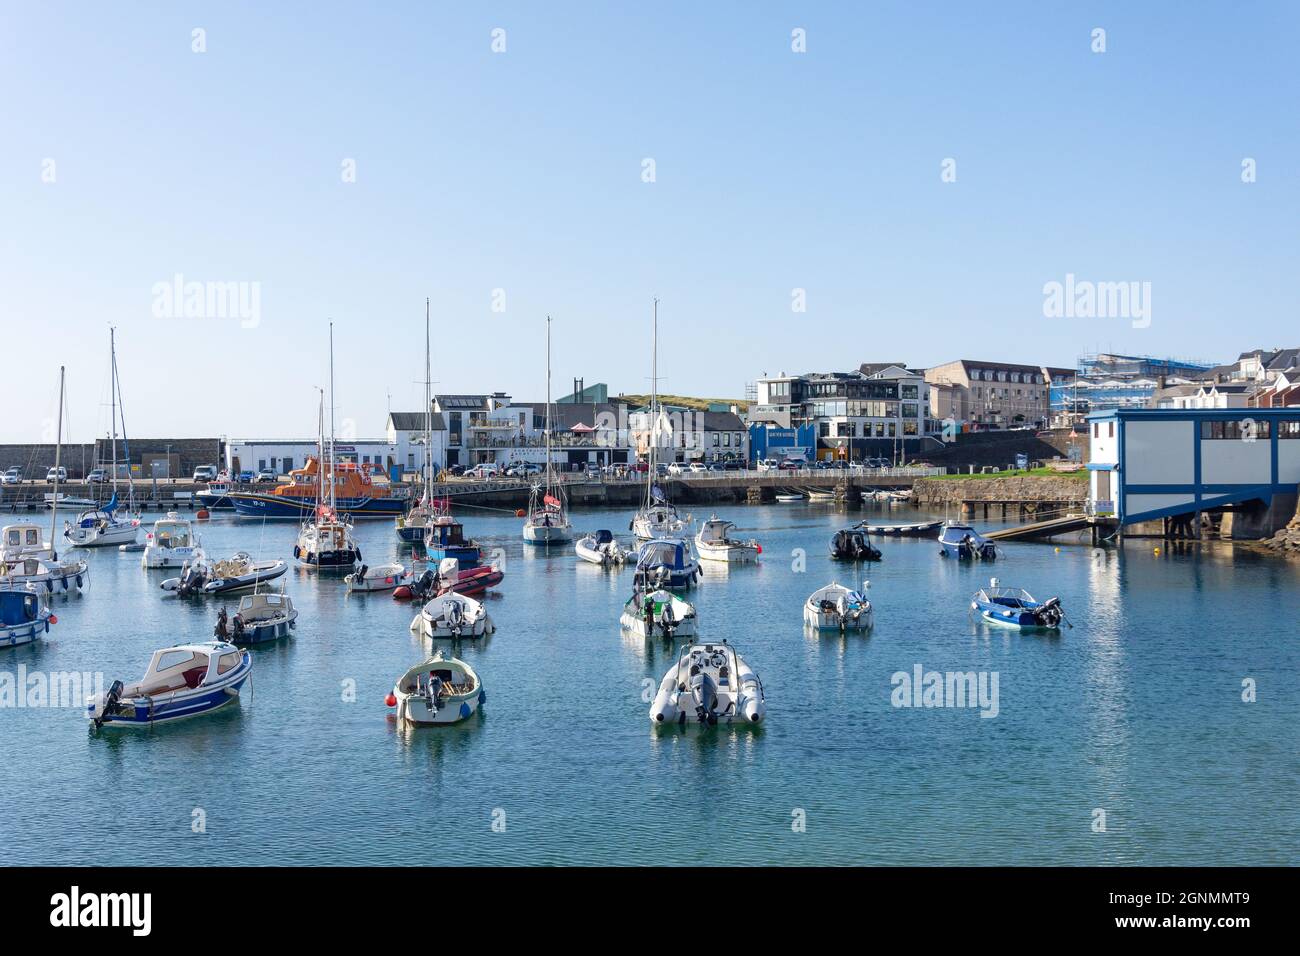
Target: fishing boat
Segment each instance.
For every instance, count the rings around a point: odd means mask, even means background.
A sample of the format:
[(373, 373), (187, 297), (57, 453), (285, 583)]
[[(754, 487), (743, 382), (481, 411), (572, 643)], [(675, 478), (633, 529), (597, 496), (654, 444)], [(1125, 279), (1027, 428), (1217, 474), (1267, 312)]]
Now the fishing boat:
[(677, 661), (666, 673), (650, 708), (650, 718), (653, 723), (678, 725), (759, 724), (765, 717), (765, 695), (761, 681), (750, 665), (725, 641), (715, 644), (683, 644)]
[(698, 632), (698, 619), (695, 606), (665, 589), (647, 590), (637, 588), (625, 605), (620, 618), (621, 627), (645, 638), (660, 636), (667, 640), (677, 637), (694, 637)]
[(412, 573), (401, 563), (391, 563), (371, 568), (363, 564), (344, 578), (349, 593), (364, 593), (390, 591), (401, 586), (409, 586), (412, 581)]
[(0, 587), (19, 587), (31, 585), (48, 595), (81, 591), (88, 585), (88, 564), (85, 560), (60, 558), (54, 546), (57, 535), (59, 507), (68, 497), (59, 493), (65, 388), (65, 368), (60, 367), (56, 444), (53, 490), (48, 499), (51, 512), (48, 542), (43, 539), (40, 527), (36, 523), (20, 522), (0, 528)]
[(450, 592), (436, 597), (429, 601), (411, 623), (411, 630), (428, 639), (471, 639), (491, 635), (495, 630), (495, 625), (482, 603), (464, 595)]
[(699, 563), (686, 539), (664, 538), (647, 542), (639, 548), (635, 573), (638, 584), (648, 589), (667, 588), (685, 588), (693, 585), (701, 573)]
[(836, 531), (830, 542), (830, 555), (833, 560), (856, 562), (861, 561), (880, 561), (883, 555), (868, 539), (868, 528), (865, 521), (857, 525)]
[(955, 558), (961, 560), (995, 560), (997, 555), (997, 550), (994, 544), (984, 538), (967, 524), (951, 520), (945, 523), (939, 536), (940, 552), (942, 556)]
[(470, 665), (456, 658), (444, 658), (440, 648), (427, 660), (410, 668), (398, 680), (385, 702), (391, 707), (395, 707), (398, 721), (421, 726), (457, 723), (469, 719), (485, 701), (485, 694), (479, 677)]
[(653, 300), (652, 317), (652, 353), (651, 400), (649, 414), (650, 425), (647, 438), (647, 458), (645, 497), (641, 507), (630, 523), (629, 528), (640, 541), (649, 541), (684, 534), (691, 523), (691, 517), (682, 518), (656, 481), (658, 449), (660, 440), (660, 408), (657, 396), (657, 310), (658, 298)]
[(194, 496), (202, 508), (209, 510), (233, 510), (234, 506), (229, 497), (233, 488), (230, 482), (215, 482), (209, 484), (201, 490), (196, 492)]
[(213, 562), (200, 550), (192, 561), (182, 567), (180, 576), (164, 580), (160, 585), (162, 590), (175, 593), (182, 597), (211, 595), (237, 592), (259, 587), (284, 575), (288, 566), (286, 561), (278, 559), (256, 563), (247, 552), (238, 552), (229, 558)]
[(394, 600), (425, 600), (449, 592), (473, 596), (484, 594), (503, 580), (504, 572), (495, 565), (485, 566), (476, 564), (465, 568), (454, 558), (443, 558), (436, 568), (429, 567), (415, 580), (394, 590)]
[(108, 690), (87, 698), (87, 715), (97, 728), (105, 726), (149, 726), (209, 713), (238, 699), (241, 688), (251, 675), (252, 658), (250, 653), (227, 642), (213, 641), (180, 644), (155, 651), (141, 681), (128, 684), (116, 679)]
[(754, 539), (742, 540), (731, 535), (737, 529), (733, 522), (712, 515), (707, 521), (703, 522), (695, 538), (696, 551), (700, 560), (723, 562), (731, 564), (756, 562), (762, 551), (761, 545)]
[(930, 521), (926, 522), (900, 523), (896, 524), (878, 524), (867, 527), (864, 522), (863, 527), (869, 534), (883, 536), (908, 537), (929, 537), (941, 527), (942, 521)]
[(527, 515), (523, 528), (523, 540), (527, 543), (546, 546), (569, 541), (573, 535), (565, 501), (565, 494), (562, 483), (557, 480), (551, 455), (552, 423), (550, 350), (550, 337), (551, 317), (547, 315), (547, 336), (546, 409), (544, 438), (545, 448), (544, 481), (532, 485)]
[(29, 584), (0, 584), (0, 647), (10, 647), (31, 643), (43, 637), (49, 630), (50, 626), (57, 623), (57, 618), (43, 599), (41, 592)]
[(72, 546), (90, 548), (128, 545), (136, 542), (140, 523), (139, 517), (123, 516), (116, 513), (119, 507), (117, 485), (119, 467), (117, 456), (117, 425), (121, 420), (124, 454), (127, 462), (128, 512), (134, 510), (133, 480), (129, 466), (130, 454), (127, 442), (115, 348), (115, 329), (110, 328), (110, 363), (111, 499), (101, 508), (91, 508), (81, 513), (75, 526), (65, 521), (64, 537)]
[(422, 494), (405, 514), (396, 518), (395, 526), (399, 540), (409, 543), (423, 543), (426, 539), (426, 527), (437, 513), (432, 488), (434, 478), (433, 443), (433, 426), (431, 364), (430, 313), (430, 299), (426, 298), (425, 336), (426, 340), (425, 356), (426, 374), (424, 385), (425, 431), (421, 469), (423, 480)]
[(868, 630), (874, 625), (874, 615), (871, 603), (862, 592), (850, 589), (837, 583), (832, 583), (811, 593), (804, 605), (804, 622), (819, 630)]
[(145, 569), (180, 567), (195, 560), (201, 552), (201, 543), (189, 520), (181, 518), (177, 512), (172, 511), (154, 522), (153, 528), (146, 536), (141, 564)]
[(612, 532), (606, 529), (602, 529), (586, 534), (575, 541), (575, 552), (581, 560), (604, 567), (622, 566), (633, 552), (621, 546), (615, 538)]
[(476, 565), (481, 559), (481, 547), (476, 540), (466, 539), (462, 524), (451, 516), (450, 500), (446, 498), (431, 499), (422, 531), (422, 539), (427, 558), (431, 561), (439, 561), (450, 558), (456, 560), (466, 567)]
[(992, 578), (988, 587), (982, 588), (972, 596), (971, 610), (989, 623), (1023, 629), (1058, 630), (1063, 622), (1068, 625), (1059, 598), (1053, 597), (1045, 601), (1038, 601), (1026, 590), (1019, 588), (1001, 587), (997, 578)]
[(84, 589), (88, 584), (88, 563), (84, 560), (60, 559), (50, 542), (44, 540), (40, 527), (33, 523), (23, 522), (4, 526), (0, 533), (0, 587), (8, 586), (19, 587), (30, 584), (46, 594), (63, 594)]
[(290, 597), (282, 593), (260, 592), (242, 596), (236, 614), (228, 620), (225, 608), (220, 609), (213, 635), (219, 639), (239, 645), (264, 643), (285, 637), (296, 627), (297, 612)]

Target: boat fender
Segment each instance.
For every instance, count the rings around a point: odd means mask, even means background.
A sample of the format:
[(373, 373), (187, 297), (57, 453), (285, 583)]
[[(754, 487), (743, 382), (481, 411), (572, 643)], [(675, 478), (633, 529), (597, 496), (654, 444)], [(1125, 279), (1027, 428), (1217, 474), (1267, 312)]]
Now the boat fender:
[(480, 689), (480, 692), (478, 696), (478, 702), (480, 706), (484, 704), (486, 698), (484, 690)]
[(471, 713), (471, 710), (467, 702), (462, 702), (459, 711), (461, 719), (465, 719), (469, 717)]
[(389, 692), (385, 699), (386, 706), (391, 707), (396, 706), (397, 700), (395, 696), (392, 692)]
[(295, 545), (293, 550), (293, 554), (296, 560), (301, 558), (301, 550), (299, 546)]
[(47, 592), (53, 592), (53, 579), (47, 579), (45, 582), (47, 588)]

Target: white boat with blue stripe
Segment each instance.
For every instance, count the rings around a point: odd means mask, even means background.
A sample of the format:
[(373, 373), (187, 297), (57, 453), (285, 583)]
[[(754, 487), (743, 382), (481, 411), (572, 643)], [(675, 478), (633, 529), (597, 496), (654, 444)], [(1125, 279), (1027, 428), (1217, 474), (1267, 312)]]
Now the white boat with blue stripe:
[(87, 717), (97, 726), (149, 726), (209, 713), (237, 700), (242, 686), (251, 678), (252, 658), (251, 653), (223, 640), (180, 644), (156, 651), (141, 681), (130, 684), (117, 680), (105, 692), (87, 697)]
[(1045, 601), (1038, 601), (1027, 590), (1019, 588), (1001, 587), (998, 578), (992, 578), (988, 587), (980, 589), (972, 598), (970, 609), (988, 623), (1024, 629), (1041, 630), (1059, 630), (1062, 623), (1072, 627), (1066, 619), (1059, 598), (1053, 597)]

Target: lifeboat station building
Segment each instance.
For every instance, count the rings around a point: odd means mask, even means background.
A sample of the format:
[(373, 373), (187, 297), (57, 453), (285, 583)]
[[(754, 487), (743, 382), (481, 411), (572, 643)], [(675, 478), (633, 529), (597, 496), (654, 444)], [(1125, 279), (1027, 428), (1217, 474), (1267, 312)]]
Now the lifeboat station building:
[(1237, 408), (1233, 409), (1117, 409), (1088, 417), (1090, 443), (1088, 512), (1095, 520), (1104, 519), (1139, 534), (1158, 529), (1133, 527), (1156, 522), (1171, 536), (1199, 536), (1203, 515), (1209, 515), (1225, 537), (1260, 538), (1272, 535), (1296, 515), (1297, 487), (1300, 482), (1300, 409)]

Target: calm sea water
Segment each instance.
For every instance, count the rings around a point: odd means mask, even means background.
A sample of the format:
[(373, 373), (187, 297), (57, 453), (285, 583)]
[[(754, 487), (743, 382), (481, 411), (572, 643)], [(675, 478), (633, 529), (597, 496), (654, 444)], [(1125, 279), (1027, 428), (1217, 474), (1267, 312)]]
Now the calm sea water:
[[(456, 863), (1295, 864), (1298, 854), (1300, 564), (1260, 558), (1227, 546), (1155, 551), (1147, 541), (1104, 554), (1083, 545), (1010, 544), (995, 567), (942, 560), (933, 541), (883, 540), (884, 562), (865, 567), (878, 622), (870, 636), (815, 636), (801, 627), (801, 603), (816, 587), (854, 575), (826, 558), (827, 538), (847, 519), (832, 507), (804, 504), (721, 509), (765, 546), (761, 565), (711, 573), (692, 593), (707, 637), (733, 641), (758, 671), (768, 692), (768, 718), (762, 729), (656, 730), (648, 721), (647, 681), (657, 685), (673, 655), (663, 644), (621, 636), (617, 621), (632, 576), (579, 564), (570, 550), (525, 550), (516, 518), (465, 511), (467, 531), (506, 555), (506, 580), (489, 604), (497, 635), (459, 651), (483, 677), (488, 699), (480, 717), (451, 728), (408, 730), (396, 726), (383, 700), (398, 675), (429, 652), (407, 629), (416, 609), (385, 594), (348, 597), (340, 580), (293, 567), (284, 580), (301, 614), (295, 637), (255, 653), (253, 690), (222, 713), (152, 730), (90, 731), (81, 709), (0, 709), (0, 862), (36, 864), (388, 864), (441, 861), (452, 847)], [(101, 671), (107, 680), (137, 678), (158, 646), (210, 636), (219, 601), (182, 602), (157, 589), (167, 572), (141, 570), (138, 555), (93, 551), (90, 592), (55, 604), (60, 621), (41, 645), (0, 652), (0, 671)], [(968, 598), (991, 574), (1042, 597), (1059, 594), (1076, 628), (1048, 638), (986, 627), (968, 619)], [(987, 720), (976, 709), (892, 707), (891, 674), (925, 670), (998, 672), (999, 714)], [(297, 528), (221, 517), (201, 531), (210, 553), (290, 557)], [(361, 523), (358, 534), (368, 563), (411, 558), (386, 521)], [(577, 512), (575, 526), (626, 531), (630, 512)], [(1257, 681), (1258, 702), (1242, 702), (1244, 678)], [(206, 833), (192, 832), (196, 809), (204, 812)], [(1106, 833), (1093, 832), (1098, 808), (1105, 811)], [(430, 841), (436, 826), (454, 835)]]

